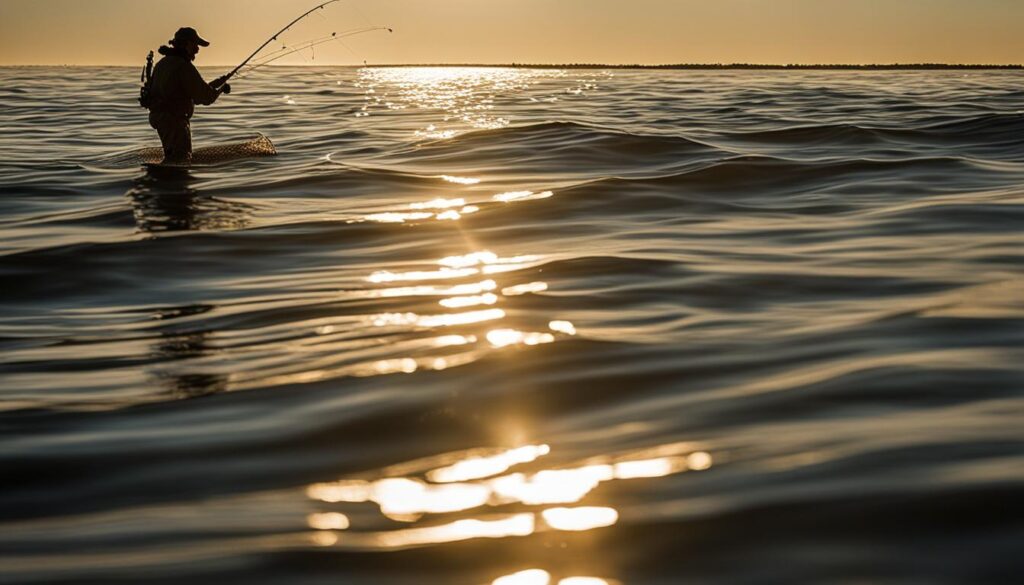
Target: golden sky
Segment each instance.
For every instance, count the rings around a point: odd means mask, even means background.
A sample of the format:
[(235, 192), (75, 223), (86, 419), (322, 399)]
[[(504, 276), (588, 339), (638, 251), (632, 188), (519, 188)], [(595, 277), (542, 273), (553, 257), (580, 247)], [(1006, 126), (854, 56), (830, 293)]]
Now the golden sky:
[[(394, 26), (395, 34), (375, 33), (347, 39), (347, 47), (332, 43), (285, 61), (294, 64), (424, 63), (554, 63), (577, 62), (625, 63), (734, 62), (783, 63), (889, 63), (893, 62), (1024, 63), (1024, 0), (344, 0), (304, 23), (285, 41), (293, 44), (331, 32), (379, 24)], [(0, 0), (0, 64), (140, 64), (148, 51), (166, 41), (178, 26), (193, 26), (214, 43), (199, 56), (200, 65), (235, 64), (272, 33), (319, 0)]]

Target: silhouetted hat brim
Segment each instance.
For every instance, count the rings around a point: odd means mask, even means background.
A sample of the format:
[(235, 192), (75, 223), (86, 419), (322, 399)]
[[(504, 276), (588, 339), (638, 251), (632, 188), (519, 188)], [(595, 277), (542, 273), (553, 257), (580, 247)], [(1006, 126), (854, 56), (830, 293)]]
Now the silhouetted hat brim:
[(195, 29), (186, 27), (178, 30), (175, 35), (174, 40), (177, 41), (194, 41), (200, 46), (206, 47), (210, 45), (210, 42), (199, 36)]

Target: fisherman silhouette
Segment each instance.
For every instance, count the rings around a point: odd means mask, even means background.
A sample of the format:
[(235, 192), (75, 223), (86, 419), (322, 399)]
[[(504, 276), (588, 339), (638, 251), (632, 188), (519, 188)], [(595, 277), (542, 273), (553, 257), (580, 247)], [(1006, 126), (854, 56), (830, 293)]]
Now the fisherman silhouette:
[(154, 68), (149, 89), (149, 123), (158, 132), (164, 152), (164, 163), (187, 164), (191, 161), (192, 147), (190, 121), (196, 105), (212, 105), (222, 93), (230, 93), (231, 88), (225, 76), (208, 83), (200, 75), (193, 62), (201, 47), (207, 47), (211, 43), (200, 37), (195, 28), (185, 27), (177, 31), (168, 46), (161, 46), (158, 51), (163, 57)]

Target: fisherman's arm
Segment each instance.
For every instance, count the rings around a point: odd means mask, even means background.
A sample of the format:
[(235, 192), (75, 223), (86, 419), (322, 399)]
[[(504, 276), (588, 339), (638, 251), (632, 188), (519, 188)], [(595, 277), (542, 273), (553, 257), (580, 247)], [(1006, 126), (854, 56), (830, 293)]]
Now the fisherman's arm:
[(219, 79), (214, 82), (218, 84), (216, 89), (212, 84), (208, 84), (194, 67), (189, 67), (189, 71), (185, 78), (185, 88), (190, 98), (198, 105), (210, 105), (214, 103), (221, 94), (229, 91), (229, 86), (225, 84)]

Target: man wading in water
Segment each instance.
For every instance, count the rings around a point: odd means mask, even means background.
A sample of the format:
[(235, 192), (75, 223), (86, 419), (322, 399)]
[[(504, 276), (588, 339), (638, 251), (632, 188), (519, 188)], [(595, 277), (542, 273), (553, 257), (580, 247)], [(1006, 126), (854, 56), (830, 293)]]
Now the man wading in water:
[(158, 51), (163, 57), (153, 69), (150, 90), (149, 123), (158, 133), (163, 147), (166, 163), (190, 163), (192, 152), (190, 121), (196, 105), (209, 105), (214, 103), (222, 93), (231, 93), (225, 77), (219, 78), (209, 84), (205, 82), (193, 63), (201, 47), (207, 47), (210, 43), (199, 36), (195, 29), (186, 27), (178, 30), (169, 46), (161, 46)]

